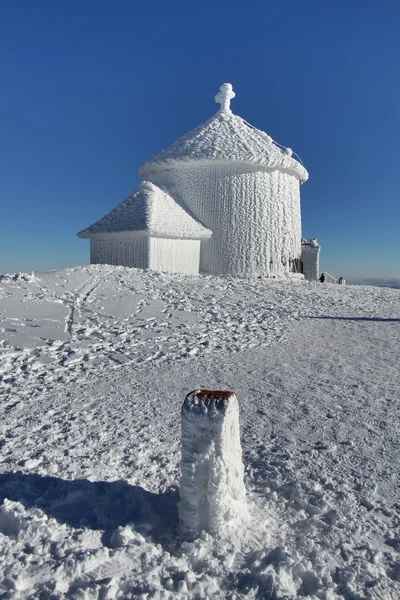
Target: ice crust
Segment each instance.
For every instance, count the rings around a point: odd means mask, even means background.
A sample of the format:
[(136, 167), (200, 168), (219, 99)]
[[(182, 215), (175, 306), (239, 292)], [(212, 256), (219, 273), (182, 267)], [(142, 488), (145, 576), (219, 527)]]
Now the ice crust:
[(175, 168), (153, 174), (153, 181), (166, 189), (178, 202), (187, 206), (191, 214), (213, 232), (212, 238), (202, 240), (201, 249), (200, 268), (202, 272), (214, 274), (282, 276), (290, 272), (290, 261), (301, 256), (301, 224), (299, 183), (294, 175), (277, 171), (266, 172), (254, 166), (225, 163), (200, 164), (194, 161), (182, 168)]
[(280, 149), (268, 134), (251, 126), (243, 119), (229, 110), (223, 109), (216, 113), (213, 117), (177, 140), (170, 146), (163, 150), (139, 168), (139, 173), (143, 179), (151, 179), (152, 174), (161, 169), (165, 169), (187, 161), (221, 161), (245, 163), (258, 166), (267, 170), (280, 170), (294, 174), (300, 183), (308, 180), (308, 174), (305, 168), (288, 153)]
[(139, 186), (137, 190), (104, 217), (86, 229), (78, 233), (78, 237), (89, 238), (100, 235), (117, 233), (138, 232), (182, 239), (199, 239), (209, 237), (212, 233), (205, 228), (188, 214), (169, 194), (150, 182), (144, 181)]
[(192, 239), (180, 239), (155, 236), (138, 235), (126, 234), (103, 235), (92, 237), (90, 243), (91, 264), (102, 264), (119, 265), (129, 267), (133, 266), (145, 269), (152, 269), (160, 271), (192, 275), (198, 274), (200, 255), (200, 240)]
[(244, 469), (242, 459), (239, 425), (239, 406), (235, 393), (206, 392), (198, 390), (188, 394), (182, 408), (182, 446), (180, 500), (179, 510), (181, 529), (184, 535), (195, 536), (205, 531), (215, 534), (229, 533), (244, 524), (247, 512), (244, 482)]

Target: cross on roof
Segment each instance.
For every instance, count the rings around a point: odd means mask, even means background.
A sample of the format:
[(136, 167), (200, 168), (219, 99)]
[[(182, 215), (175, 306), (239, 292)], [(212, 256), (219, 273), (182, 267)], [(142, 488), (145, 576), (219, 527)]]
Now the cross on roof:
[(230, 83), (223, 83), (220, 87), (220, 91), (216, 94), (215, 99), (216, 102), (221, 104), (221, 110), (230, 110), (230, 100), (235, 97), (235, 93)]

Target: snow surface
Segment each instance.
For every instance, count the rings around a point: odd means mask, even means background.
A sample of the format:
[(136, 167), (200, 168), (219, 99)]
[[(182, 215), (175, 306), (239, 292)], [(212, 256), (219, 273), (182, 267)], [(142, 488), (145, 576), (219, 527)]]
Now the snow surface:
[[(1, 375), (0, 464), (0, 598), (62, 599), (211, 598), (357, 600), (395, 600), (400, 598), (399, 420), (400, 291), (362, 286), (340, 286), (302, 281), (244, 280), (230, 278), (173, 276), (118, 267), (95, 266), (5, 277), (0, 281)], [(188, 391), (201, 388), (234, 390), (240, 403), (240, 418), (249, 520), (234, 533), (204, 534), (192, 542), (179, 536), (178, 521), (180, 470), (180, 408)]]

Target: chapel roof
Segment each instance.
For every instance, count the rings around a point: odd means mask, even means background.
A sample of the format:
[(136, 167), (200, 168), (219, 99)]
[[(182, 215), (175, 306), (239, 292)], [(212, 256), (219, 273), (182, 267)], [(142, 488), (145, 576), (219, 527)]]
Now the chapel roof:
[(160, 235), (164, 237), (194, 239), (200, 239), (212, 236), (212, 232), (204, 227), (184, 210), (168, 193), (150, 182), (144, 181), (138, 186), (137, 190), (101, 219), (76, 235), (82, 238), (90, 238), (98, 235), (123, 233), (124, 232), (144, 232), (148, 234)]
[(230, 101), (235, 95), (231, 84), (225, 83), (220, 87), (220, 91), (215, 97), (216, 102), (221, 104), (220, 110), (210, 119), (174, 142), (140, 167), (139, 174), (144, 178), (150, 177), (151, 173), (176, 165), (191, 161), (217, 161), (242, 162), (263, 167), (268, 170), (281, 170), (293, 173), (302, 183), (308, 179), (308, 173), (301, 163), (292, 157), (292, 149), (281, 147), (266, 133), (253, 127), (240, 117), (232, 113), (230, 109)]

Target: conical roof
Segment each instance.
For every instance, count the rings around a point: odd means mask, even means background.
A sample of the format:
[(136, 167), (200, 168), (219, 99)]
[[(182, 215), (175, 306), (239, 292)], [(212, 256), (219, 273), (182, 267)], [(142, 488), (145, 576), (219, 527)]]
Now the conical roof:
[(99, 235), (129, 232), (140, 232), (167, 237), (193, 239), (199, 239), (212, 236), (212, 232), (204, 227), (184, 210), (171, 196), (160, 188), (146, 181), (141, 183), (136, 191), (100, 220), (78, 234), (82, 238), (90, 238)]
[(268, 134), (248, 124), (245, 120), (230, 111), (230, 99), (235, 96), (231, 84), (223, 84), (215, 98), (217, 102), (221, 103), (221, 108), (212, 118), (177, 140), (170, 146), (160, 152), (138, 169), (140, 174), (144, 178), (151, 178), (151, 173), (182, 163), (192, 161), (223, 161), (247, 163), (253, 165), (258, 165), (268, 170), (281, 170), (293, 173), (302, 183), (308, 179), (308, 173), (301, 163), (292, 157), (292, 151), (288, 148), (282, 148), (277, 145)]

